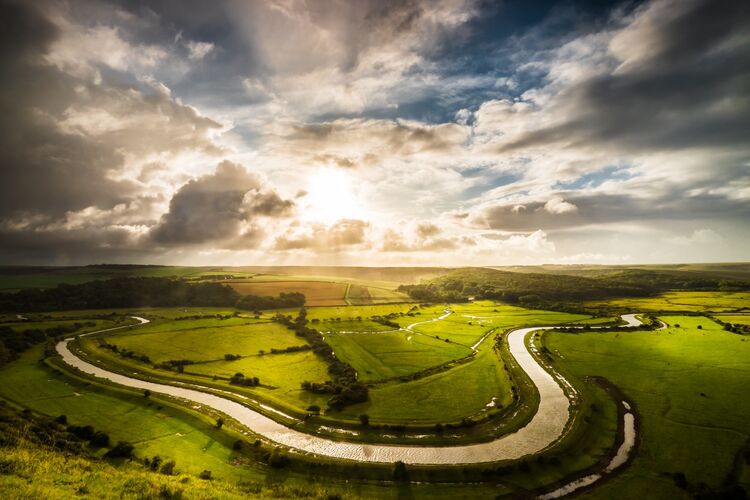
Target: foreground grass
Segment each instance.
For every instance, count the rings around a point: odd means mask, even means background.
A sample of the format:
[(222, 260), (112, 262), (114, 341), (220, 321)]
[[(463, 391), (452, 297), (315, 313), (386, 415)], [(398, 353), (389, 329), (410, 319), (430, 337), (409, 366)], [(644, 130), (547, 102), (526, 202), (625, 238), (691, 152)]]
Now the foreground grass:
[(12, 447), (0, 448), (2, 457), (1, 461), (0, 488), (5, 498), (22, 498), (65, 499), (78, 497), (106, 499), (114, 498), (135, 499), (209, 499), (276, 498), (328, 498), (330, 494), (325, 488), (309, 484), (305, 488), (245, 481), (236, 482), (213, 479), (202, 479), (190, 474), (167, 475), (150, 471), (140, 464), (129, 462), (116, 466), (106, 461), (59, 452), (28, 443)]
[(69, 422), (80, 425), (93, 425), (109, 434), (113, 442), (122, 440), (134, 443), (139, 456), (159, 456), (175, 460), (179, 471), (198, 475), (203, 469), (211, 469), (216, 477), (239, 479), (243, 477), (261, 479), (263, 475), (250, 469), (234, 467), (230, 464), (233, 454), (229, 437), (214, 428), (209, 419), (188, 415), (182, 410), (159, 402), (147, 400), (141, 396), (125, 391), (120, 392), (109, 390), (95, 384), (82, 382), (50, 369), (37, 361), (42, 354), (40, 347), (29, 350), (18, 360), (4, 367), (0, 373), (3, 382), (0, 386), (0, 397), (40, 413), (53, 416), (65, 414)]
[(559, 358), (556, 364), (579, 377), (586, 375), (600, 375), (609, 379), (635, 400), (642, 416), (641, 446), (631, 467), (616, 479), (582, 496), (589, 498), (625, 499), (636, 498), (688, 498), (687, 490), (678, 487), (671, 474), (683, 473), (691, 488), (697, 489), (702, 482), (713, 490), (719, 490), (732, 472), (739, 476), (746, 489), (750, 489), (750, 476), (740, 452), (750, 436), (750, 401), (747, 397), (747, 388), (750, 384), (750, 344), (743, 337), (725, 332), (714, 322), (704, 317), (688, 316), (662, 316), (662, 320), (669, 324), (669, 329), (651, 332), (603, 333), (548, 333), (545, 337), (546, 346)]

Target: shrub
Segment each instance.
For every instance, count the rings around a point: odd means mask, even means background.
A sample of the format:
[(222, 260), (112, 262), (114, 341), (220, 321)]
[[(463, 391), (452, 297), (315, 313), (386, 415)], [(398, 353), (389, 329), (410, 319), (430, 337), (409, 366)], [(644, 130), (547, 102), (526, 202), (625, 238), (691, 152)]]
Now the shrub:
[(90, 444), (95, 447), (105, 447), (109, 446), (110, 442), (109, 436), (105, 433), (101, 431), (96, 431), (93, 435), (90, 440)]
[(312, 405), (307, 408), (307, 412), (317, 414), (319, 414), (321, 410), (320, 406), (316, 405)]
[(282, 468), (288, 464), (289, 460), (287, 456), (283, 452), (277, 448), (274, 448), (269, 457), (268, 462), (270, 466), (277, 468)]
[(207, 480), (211, 480), (212, 478), (212, 472), (209, 470), (204, 470), (199, 474), (199, 478), (202, 479)]
[(83, 440), (89, 440), (93, 437), (94, 433), (94, 429), (91, 425), (83, 426), (72, 425), (67, 428), (67, 431), (79, 438)]
[(174, 473), (174, 469), (176, 465), (176, 463), (173, 459), (169, 461), (164, 463), (161, 467), (160, 472), (165, 475), (173, 475)]
[(105, 457), (112, 458), (130, 458), (135, 447), (129, 443), (123, 441), (119, 441), (110, 451), (105, 454)]

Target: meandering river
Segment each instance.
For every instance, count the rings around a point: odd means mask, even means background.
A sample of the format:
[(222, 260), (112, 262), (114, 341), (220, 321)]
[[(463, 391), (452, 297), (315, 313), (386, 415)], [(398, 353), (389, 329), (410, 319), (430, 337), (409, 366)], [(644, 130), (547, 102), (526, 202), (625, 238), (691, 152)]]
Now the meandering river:
[[(518, 364), (528, 375), (538, 390), (540, 397), (538, 411), (527, 425), (520, 429), (489, 442), (454, 446), (432, 446), (368, 444), (338, 441), (297, 431), (278, 422), (239, 403), (217, 395), (193, 389), (146, 381), (109, 371), (79, 358), (70, 350), (68, 345), (72, 338), (62, 340), (55, 347), (66, 363), (88, 374), (125, 386), (165, 394), (215, 409), (229, 416), (256, 433), (275, 443), (303, 452), (335, 458), (367, 462), (392, 463), (398, 461), (410, 464), (466, 464), (518, 459), (530, 454), (538, 453), (556, 442), (562, 434), (568, 421), (571, 404), (561, 385), (573, 389), (568, 382), (559, 375), (554, 376), (538, 363), (526, 343), (525, 338), (530, 332), (554, 328), (554, 326), (542, 327), (520, 328), (510, 332), (507, 337), (510, 352)], [(641, 324), (634, 314), (621, 316), (628, 326), (637, 326)], [(127, 326), (92, 332), (87, 335), (119, 329)], [(142, 324), (148, 323), (147, 318), (133, 317)]]

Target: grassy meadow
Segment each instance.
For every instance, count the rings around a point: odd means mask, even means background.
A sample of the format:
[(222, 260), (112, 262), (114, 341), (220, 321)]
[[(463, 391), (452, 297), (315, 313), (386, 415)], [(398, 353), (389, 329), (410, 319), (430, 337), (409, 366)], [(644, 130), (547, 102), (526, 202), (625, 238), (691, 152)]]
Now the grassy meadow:
[(581, 496), (585, 498), (628, 499), (637, 497), (652, 498), (688, 498), (686, 491), (678, 486), (669, 474), (682, 473), (691, 485), (703, 483), (717, 489), (736, 467), (746, 488), (750, 485), (750, 470), (737, 455), (750, 437), (750, 400), (746, 389), (750, 386), (750, 342), (745, 337), (728, 333), (708, 318), (695, 316), (659, 316), (670, 327), (664, 330), (616, 333), (566, 333), (552, 332), (545, 334), (545, 344), (555, 355), (557, 366), (578, 377), (589, 375), (603, 375), (636, 401), (642, 418), (641, 445), (633, 465), (615, 479)]

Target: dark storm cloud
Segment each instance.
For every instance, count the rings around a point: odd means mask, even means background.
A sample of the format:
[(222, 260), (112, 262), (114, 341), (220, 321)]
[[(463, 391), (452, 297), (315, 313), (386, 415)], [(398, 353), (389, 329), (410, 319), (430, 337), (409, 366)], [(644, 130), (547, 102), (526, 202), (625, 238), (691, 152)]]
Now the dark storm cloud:
[(262, 182), (260, 178), (249, 172), (242, 166), (228, 161), (224, 161), (218, 165), (215, 173), (192, 180), (180, 188), (171, 199), (168, 212), (162, 216), (160, 223), (152, 229), (151, 236), (157, 244), (170, 245), (196, 244), (240, 238), (256, 241), (243, 232), (243, 222), (251, 223), (256, 216), (279, 217), (289, 215), (293, 206), (293, 202), (281, 198)]
[[(716, 195), (701, 195), (685, 197), (683, 192), (676, 190), (671, 192), (666, 192), (657, 199), (649, 198), (641, 198), (627, 194), (605, 194), (601, 193), (583, 194), (569, 193), (563, 198), (553, 198), (549, 200), (487, 206), (473, 214), (457, 213), (457, 218), (476, 226), (505, 231), (518, 232), (534, 231), (540, 228), (549, 231), (591, 225), (630, 222), (646, 223), (650, 221), (669, 220), (673, 221), (723, 219), (745, 221), (750, 218), (750, 207), (742, 200), (732, 200)], [(559, 203), (564, 203), (576, 209), (555, 210)]]
[[(43, 214), (56, 217), (91, 206), (107, 209), (136, 197), (141, 187), (133, 180), (112, 180), (123, 166), (126, 154), (172, 153), (187, 150), (201, 150), (209, 154), (220, 152), (205, 136), (212, 130), (219, 128), (219, 124), (199, 115), (194, 109), (176, 102), (162, 91), (152, 88), (142, 89), (105, 81), (96, 82), (65, 72), (47, 60), (53, 44), (61, 39), (62, 31), (33, 6), (25, 3), (1, 2), (0, 18), (4, 24), (0, 37), (2, 74), (7, 76), (0, 81), (0, 100), (2, 104), (0, 146), (4, 152), (0, 165), (0, 217), (10, 217), (22, 214)], [(81, 54), (82, 65), (90, 54)]]
[(59, 215), (68, 210), (74, 210), (90, 206), (111, 206), (125, 200), (133, 191), (133, 183), (112, 181), (106, 177), (107, 171), (122, 162), (121, 154), (105, 145), (82, 136), (61, 133), (53, 116), (59, 116), (75, 97), (75, 80), (44, 62), (42, 58), (59, 35), (59, 30), (31, 5), (24, 3), (0, 2), (0, 66), (4, 75), (0, 82), (0, 130), (0, 148), (4, 152), (0, 164), (0, 217), (20, 212), (41, 212)]
[(562, 123), (530, 132), (518, 139), (501, 147), (504, 152), (555, 143), (571, 147), (606, 145), (627, 149), (676, 149), (702, 147), (746, 147), (750, 129), (750, 3), (743, 0), (691, 0), (655, 2), (642, 7), (636, 20), (612, 40), (610, 48), (621, 61), (620, 67), (612, 73), (595, 77), (574, 86), (555, 97), (552, 113), (567, 117)]
[(131, 262), (152, 259), (155, 255), (152, 249), (138, 245), (133, 235), (125, 229), (115, 227), (105, 228), (70, 229), (62, 228), (40, 231), (21, 231), (0, 227), (0, 262), (18, 265), (83, 265), (95, 262)]

